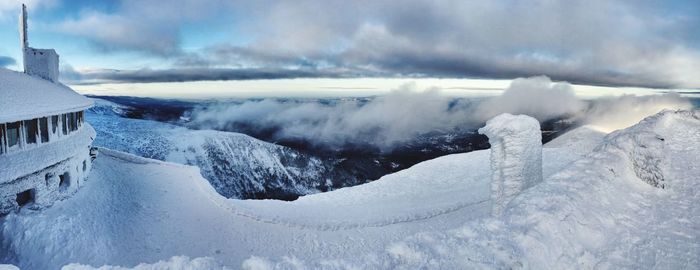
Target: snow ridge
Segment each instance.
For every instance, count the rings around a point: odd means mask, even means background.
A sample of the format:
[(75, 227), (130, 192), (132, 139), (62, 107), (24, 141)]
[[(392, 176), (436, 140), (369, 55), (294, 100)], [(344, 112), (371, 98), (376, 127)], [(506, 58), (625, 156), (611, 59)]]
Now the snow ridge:
[(700, 119), (698, 111), (671, 111), (667, 110), (653, 116), (647, 117), (638, 124), (628, 129), (615, 131), (606, 138), (606, 143), (602, 144), (595, 149), (594, 152), (612, 152), (619, 151), (628, 158), (632, 165), (633, 171), (638, 178), (650, 185), (662, 189), (666, 187), (665, 177), (662, 168), (662, 164), (666, 158), (664, 155), (666, 137), (663, 133), (668, 127), (673, 118), (682, 117), (688, 119)]

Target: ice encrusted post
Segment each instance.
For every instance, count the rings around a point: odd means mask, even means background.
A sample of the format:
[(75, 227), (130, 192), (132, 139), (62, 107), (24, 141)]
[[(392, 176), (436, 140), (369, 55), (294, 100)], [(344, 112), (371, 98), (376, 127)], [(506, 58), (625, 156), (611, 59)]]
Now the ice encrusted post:
[(479, 129), (478, 132), (488, 136), (491, 147), (490, 164), (492, 173), (491, 190), (492, 214), (501, 215), (508, 202), (520, 192), (542, 181), (542, 151), (541, 134), (539, 122), (530, 116), (522, 115), (501, 114), (488, 121), (485, 127)]

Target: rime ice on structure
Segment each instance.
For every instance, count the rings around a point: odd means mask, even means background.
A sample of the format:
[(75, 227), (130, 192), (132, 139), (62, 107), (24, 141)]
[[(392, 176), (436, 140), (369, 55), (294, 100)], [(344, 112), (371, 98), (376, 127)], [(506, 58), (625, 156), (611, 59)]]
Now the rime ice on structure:
[(500, 215), (509, 201), (522, 191), (542, 181), (542, 148), (540, 127), (537, 120), (529, 116), (521, 115), (502, 114), (486, 122), (485, 127), (479, 129), (479, 133), (488, 136), (491, 146), (490, 163), (492, 174), (491, 191), (492, 211), (493, 215)]
[(0, 216), (23, 206), (36, 209), (51, 205), (55, 201), (69, 196), (76, 191), (86, 179), (91, 167), (93, 155), (91, 147), (96, 132), (90, 125), (84, 122), (84, 110), (92, 106), (94, 102), (58, 82), (58, 56), (54, 50), (40, 50), (27, 47), (26, 30), (26, 9), (23, 5), (20, 21), (20, 32), (25, 64), (25, 73), (19, 73), (0, 67)]
[(20, 18), (20, 30), (21, 46), (23, 53), (24, 72), (30, 75), (39, 77), (52, 82), (58, 82), (59, 68), (59, 57), (55, 50), (51, 49), (36, 49), (28, 46), (27, 27), (27, 21), (26, 6), (22, 5), (22, 12)]

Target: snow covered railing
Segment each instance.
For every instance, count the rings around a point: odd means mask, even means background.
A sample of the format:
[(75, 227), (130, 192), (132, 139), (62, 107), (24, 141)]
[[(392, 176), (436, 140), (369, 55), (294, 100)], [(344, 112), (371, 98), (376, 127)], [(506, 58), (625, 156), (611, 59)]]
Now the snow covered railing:
[(492, 173), (491, 189), (492, 215), (500, 215), (510, 200), (522, 191), (542, 181), (542, 152), (541, 133), (539, 123), (536, 119), (523, 115), (502, 114), (486, 122), (485, 127), (479, 129), (479, 133), (488, 136), (491, 147), (490, 165)]

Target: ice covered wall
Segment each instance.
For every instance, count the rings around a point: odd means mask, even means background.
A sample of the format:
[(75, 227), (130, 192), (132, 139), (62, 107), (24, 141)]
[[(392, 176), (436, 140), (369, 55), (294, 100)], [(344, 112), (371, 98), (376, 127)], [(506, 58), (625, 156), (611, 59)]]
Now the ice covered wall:
[(24, 52), (24, 61), (25, 72), (30, 75), (37, 76), (52, 82), (58, 82), (59, 72), (59, 55), (52, 49), (42, 49), (26, 48)]
[(31, 195), (27, 207), (33, 209), (40, 209), (51, 206), (55, 201), (65, 199), (73, 195), (85, 182), (92, 167), (91, 146), (96, 133), (92, 127), (87, 123), (76, 132), (51, 142), (18, 152), (0, 156), (0, 208), (0, 216), (19, 209), (20, 205), (17, 199), (17, 194), (29, 190)]
[(479, 133), (488, 136), (491, 146), (490, 165), (492, 173), (491, 186), (492, 213), (499, 216), (509, 201), (520, 192), (542, 181), (542, 146), (539, 122), (534, 118), (524, 115), (501, 114), (488, 121), (485, 127), (479, 129)]

